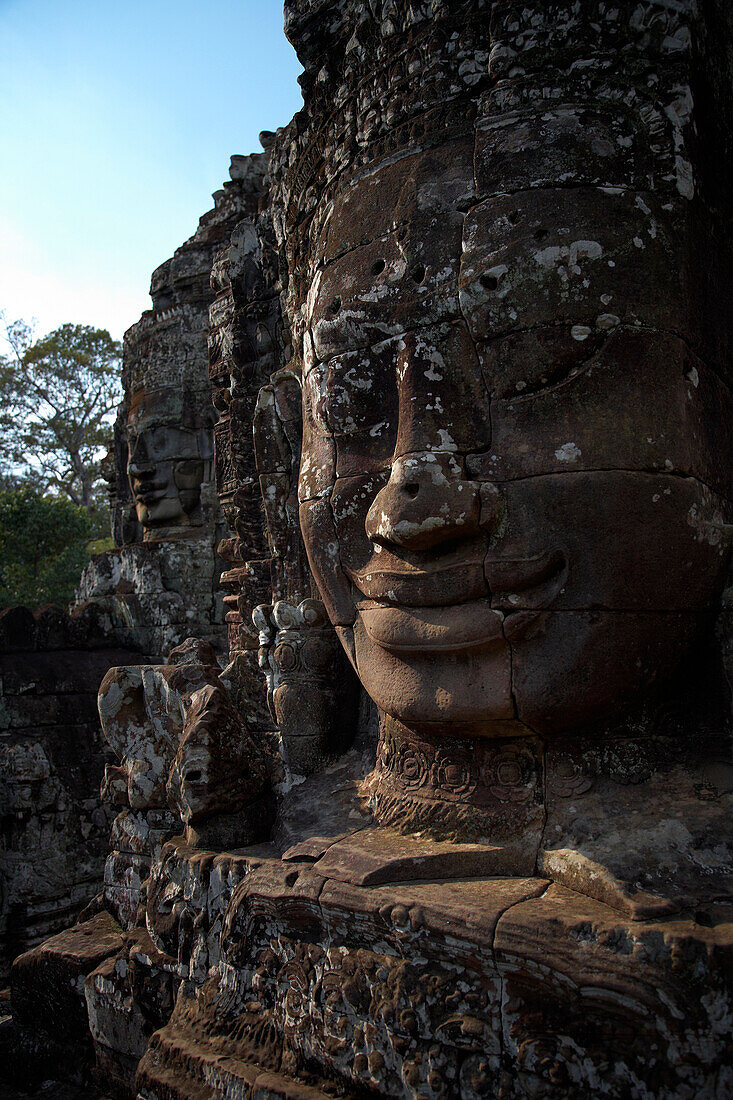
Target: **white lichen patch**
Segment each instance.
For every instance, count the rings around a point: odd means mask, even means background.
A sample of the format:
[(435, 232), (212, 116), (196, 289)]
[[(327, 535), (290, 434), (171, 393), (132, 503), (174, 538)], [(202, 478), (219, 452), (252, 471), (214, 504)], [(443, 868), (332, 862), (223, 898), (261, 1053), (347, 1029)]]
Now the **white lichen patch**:
[(447, 430), (440, 428), (442, 429), (438, 429), (438, 433), (440, 440), (441, 449), (454, 452), (458, 450), (458, 445)]
[(585, 259), (594, 260), (599, 259), (603, 254), (603, 247), (599, 242), (588, 240), (576, 240), (569, 245), (549, 246), (534, 253), (533, 257), (536, 263), (549, 270), (556, 268), (560, 264), (565, 265), (576, 274), (580, 273), (580, 261)]
[(580, 458), (582, 453), (576, 443), (571, 441), (564, 444), (557, 448), (554, 453), (556, 458), (560, 461), (565, 462), (573, 462)]

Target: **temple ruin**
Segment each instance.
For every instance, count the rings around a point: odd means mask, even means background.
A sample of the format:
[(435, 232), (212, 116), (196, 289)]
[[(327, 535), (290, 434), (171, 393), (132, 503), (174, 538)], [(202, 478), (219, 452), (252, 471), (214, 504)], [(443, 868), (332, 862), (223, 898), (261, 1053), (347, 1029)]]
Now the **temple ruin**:
[[(629, 1098), (676, 1100), (733, 1095), (731, 977), (733, 973), (731, 695), (731, 197), (727, 186), (733, 157), (733, 19), (721, 0), (522, 0), (285, 0), (285, 30), (303, 66), (303, 109), (278, 134), (262, 134), (263, 152), (235, 161), (245, 203), (213, 258), (208, 346), (212, 408), (181, 424), (180, 388), (162, 369), (166, 300), (130, 339), (139, 347), (116, 444), (129, 452), (130, 493), (116, 513), (141, 544), (189, 545), (180, 529), (206, 515), (208, 454), (198, 432), (213, 423), (216, 492), (227, 528), (218, 544), (228, 655), (220, 661), (210, 629), (189, 632), (164, 660), (110, 668), (98, 694), (103, 732), (117, 760), (106, 768), (102, 795), (114, 821), (103, 883), (81, 921), (16, 959), (3, 1035), (16, 1088), (58, 1073), (63, 1061), (94, 1095), (154, 1100), (201, 1098)], [(135, 452), (158, 434), (167, 472), (153, 492)], [(194, 561), (168, 553), (186, 586), (196, 581)]]

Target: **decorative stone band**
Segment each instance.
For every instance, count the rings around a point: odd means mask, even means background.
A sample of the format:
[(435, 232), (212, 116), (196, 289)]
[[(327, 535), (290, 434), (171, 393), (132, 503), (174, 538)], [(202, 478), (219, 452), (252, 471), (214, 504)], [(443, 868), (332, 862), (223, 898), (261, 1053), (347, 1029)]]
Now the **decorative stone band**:
[(281, 599), (273, 605), (263, 604), (255, 608), (252, 617), (259, 634), (259, 663), (267, 683), (269, 706), (281, 733), (283, 757), (291, 771), (300, 775), (311, 774), (321, 766), (337, 731), (339, 708), (337, 689), (339, 678), (334, 672), (342, 658), (341, 648), (321, 600), (307, 599), (296, 606)]
[(363, 792), (380, 823), (411, 833), (425, 828), (440, 839), (497, 841), (531, 834), (538, 840), (544, 819), (543, 747), (539, 737), (521, 737), (510, 739), (454, 739), (413, 733), (388, 715), (382, 720), (376, 766), (363, 784)]

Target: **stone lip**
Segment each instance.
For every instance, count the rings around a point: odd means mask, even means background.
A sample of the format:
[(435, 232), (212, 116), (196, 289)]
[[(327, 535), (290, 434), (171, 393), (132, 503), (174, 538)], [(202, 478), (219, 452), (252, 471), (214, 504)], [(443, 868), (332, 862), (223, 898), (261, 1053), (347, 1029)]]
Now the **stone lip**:
[(471, 555), (442, 555), (440, 562), (431, 569), (427, 560), (412, 564), (400, 560), (384, 551), (376, 563), (350, 575), (358, 595), (362, 595), (371, 601), (421, 606), (439, 606), (463, 603), (486, 595), (487, 587), (483, 569), (483, 551), (479, 557)]
[(488, 600), (484, 599), (443, 607), (389, 607), (381, 605), (362, 606), (360, 616), (369, 636), (382, 647), (394, 652), (452, 651), (503, 643), (502, 615), (492, 610)]
[(521, 599), (521, 607), (542, 608), (549, 607), (563, 587), (568, 574), (568, 558), (564, 551), (556, 549), (544, 552), (532, 558), (522, 559), (486, 559), (484, 566), (488, 582), (494, 597), (493, 603), (511, 611)]

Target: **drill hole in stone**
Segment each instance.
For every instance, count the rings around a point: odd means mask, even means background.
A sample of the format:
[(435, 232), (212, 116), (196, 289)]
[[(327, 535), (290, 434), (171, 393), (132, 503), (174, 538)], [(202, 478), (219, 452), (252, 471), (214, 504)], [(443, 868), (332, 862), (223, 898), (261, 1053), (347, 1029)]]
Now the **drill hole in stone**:
[(494, 291), (498, 288), (499, 280), (498, 276), (487, 274), (481, 276), (479, 281), (485, 290)]
[(340, 310), (342, 302), (340, 297), (336, 295), (333, 299), (330, 304), (329, 309), (332, 314), (336, 313)]
[(539, 242), (545, 240), (549, 234), (549, 230), (545, 228), (540, 228), (535, 231), (534, 235), (534, 239)]
[(374, 262), (371, 269), (373, 275), (377, 276), (383, 272), (385, 268), (385, 261), (382, 257)]
[(419, 284), (423, 282), (425, 278), (426, 274), (426, 270), (424, 264), (417, 264), (412, 271), (412, 276), (415, 282)]
[(515, 209), (508, 216), (508, 220), (512, 225), (516, 225), (519, 221), (521, 217), (520, 211)]
[(407, 496), (413, 499), (417, 497), (419, 490), (419, 485), (413, 482), (409, 482), (404, 485), (404, 490)]

